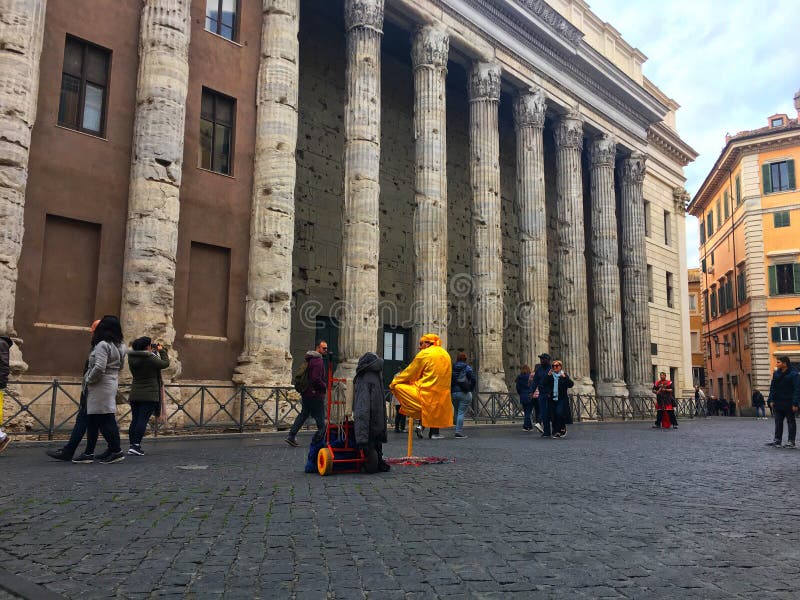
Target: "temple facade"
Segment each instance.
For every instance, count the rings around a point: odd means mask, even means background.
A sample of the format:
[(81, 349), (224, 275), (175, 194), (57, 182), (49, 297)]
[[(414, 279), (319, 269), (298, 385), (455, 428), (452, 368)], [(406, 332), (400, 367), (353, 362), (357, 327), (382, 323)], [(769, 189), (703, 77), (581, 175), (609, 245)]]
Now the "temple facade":
[(0, 265), (0, 328), (17, 340), (13, 367), (22, 378), (79, 377), (93, 318), (119, 313), (127, 339), (149, 334), (172, 349), (171, 379), (289, 386), (292, 371), (318, 338), (327, 339), (338, 376), (351, 377), (360, 354), (372, 350), (385, 357), (387, 380), (413, 356), (420, 333), (437, 332), (451, 352), (465, 351), (477, 369), (481, 391), (506, 391), (523, 363), (534, 364), (542, 351), (559, 357), (576, 383), (575, 393), (624, 396), (649, 394), (656, 371), (667, 371), (682, 391), (692, 386), (684, 228), (684, 166), (697, 156), (675, 131), (676, 103), (641, 75), (645, 57), (578, 0), (204, 0), (0, 0), (5, 17), (0, 24), (0, 214), (3, 259)]

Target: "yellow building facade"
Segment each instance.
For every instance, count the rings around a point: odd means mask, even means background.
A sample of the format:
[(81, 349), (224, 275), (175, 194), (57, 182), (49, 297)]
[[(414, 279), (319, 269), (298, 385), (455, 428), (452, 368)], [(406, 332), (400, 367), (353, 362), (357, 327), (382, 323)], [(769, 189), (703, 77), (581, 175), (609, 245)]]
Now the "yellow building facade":
[(702, 295), (702, 285), (703, 274), (701, 269), (689, 269), (687, 273), (688, 293), (688, 304), (690, 327), (690, 337), (692, 376), (693, 385), (705, 388), (706, 384), (704, 343), (704, 324), (701, 299)]
[[(752, 391), (758, 389), (766, 395), (778, 356), (788, 355), (794, 362), (800, 362), (800, 192), (797, 188), (797, 166), (800, 162), (800, 119), (776, 113), (768, 118), (766, 127), (726, 137), (726, 145), (687, 210), (700, 221), (700, 248), (701, 270), (700, 295), (705, 324), (702, 335), (705, 346), (705, 361), (709, 393), (717, 398), (734, 399), (740, 408), (750, 408)], [(800, 95), (795, 95), (795, 107), (800, 115)]]

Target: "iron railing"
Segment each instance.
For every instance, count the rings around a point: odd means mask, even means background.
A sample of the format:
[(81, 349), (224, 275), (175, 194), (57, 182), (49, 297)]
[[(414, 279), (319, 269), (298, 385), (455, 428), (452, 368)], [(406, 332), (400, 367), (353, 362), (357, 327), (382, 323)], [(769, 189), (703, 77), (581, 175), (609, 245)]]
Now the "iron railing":
[[(166, 384), (165, 389), (168, 422), (165, 426), (154, 422), (151, 429), (154, 435), (195, 431), (214, 431), (237, 432), (287, 429), (301, 410), (300, 396), (291, 387), (208, 385), (207, 384)], [(79, 407), (80, 397), (80, 383), (55, 380), (48, 381), (10, 381), (6, 391), (2, 426), (11, 432), (46, 436), (50, 439), (70, 431)], [(653, 397), (626, 397), (583, 395), (572, 395), (570, 399), (573, 421), (645, 420), (656, 418)], [(517, 393), (474, 393), (466, 418), (476, 423), (518, 422), (524, 418)], [(706, 403), (696, 403), (693, 398), (676, 399), (676, 414), (682, 418), (705, 417), (707, 412)], [(117, 410), (117, 419), (124, 424), (130, 419), (130, 406), (122, 403)], [(396, 409), (387, 390), (387, 421), (393, 425)], [(343, 402), (346, 392), (340, 383), (334, 383), (333, 390), (334, 398)], [(121, 385), (119, 390), (124, 397), (128, 393), (129, 386)], [(307, 427), (313, 426), (313, 419), (306, 423)]]

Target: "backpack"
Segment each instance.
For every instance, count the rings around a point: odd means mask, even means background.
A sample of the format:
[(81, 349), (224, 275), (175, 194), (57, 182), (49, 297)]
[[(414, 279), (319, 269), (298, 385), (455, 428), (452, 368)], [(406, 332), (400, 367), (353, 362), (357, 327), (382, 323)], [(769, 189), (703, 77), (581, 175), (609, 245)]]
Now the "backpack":
[(469, 377), (467, 368), (465, 366), (457, 376), (456, 381), (457, 386), (461, 389), (462, 392), (470, 392), (472, 389), (472, 382)]
[(294, 375), (293, 380), (294, 389), (301, 394), (305, 393), (309, 389), (310, 385), (308, 370), (308, 361), (304, 361), (302, 365)]

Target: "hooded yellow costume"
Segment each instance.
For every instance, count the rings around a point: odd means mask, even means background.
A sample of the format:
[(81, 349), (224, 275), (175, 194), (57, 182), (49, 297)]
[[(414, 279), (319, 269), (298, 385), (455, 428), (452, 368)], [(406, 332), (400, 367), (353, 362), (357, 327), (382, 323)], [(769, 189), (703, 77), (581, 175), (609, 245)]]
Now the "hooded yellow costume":
[(414, 419), (420, 419), (424, 427), (439, 428), (453, 427), (453, 408), (451, 398), (451, 386), (452, 368), (451, 359), (447, 351), (442, 348), (440, 338), (434, 334), (425, 334), (419, 341), (433, 344), (425, 348), (421, 349), (406, 369), (396, 375), (389, 387), (401, 406), (399, 412)]

